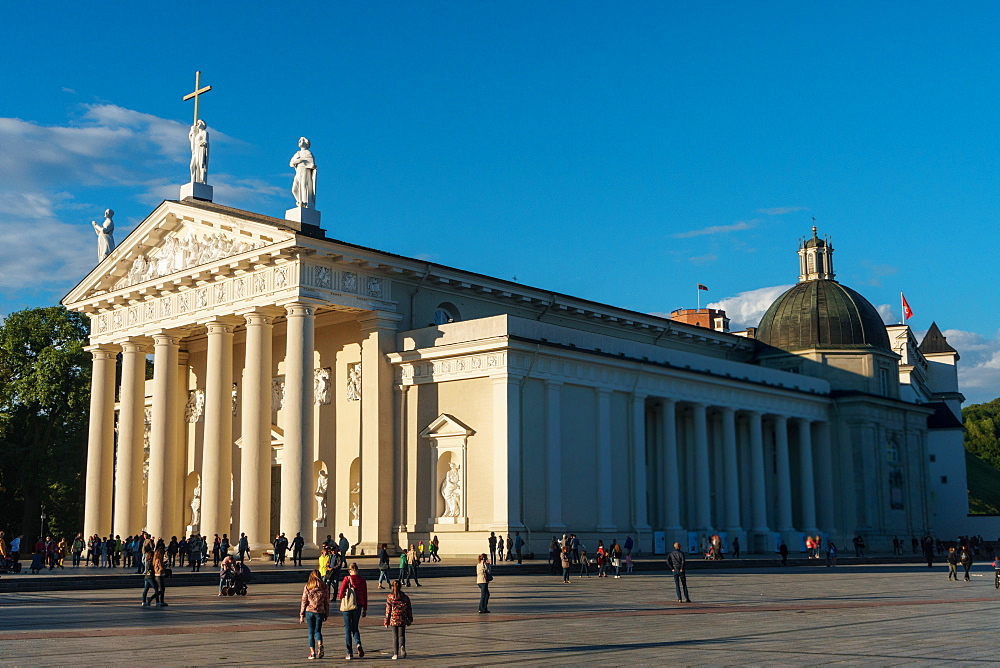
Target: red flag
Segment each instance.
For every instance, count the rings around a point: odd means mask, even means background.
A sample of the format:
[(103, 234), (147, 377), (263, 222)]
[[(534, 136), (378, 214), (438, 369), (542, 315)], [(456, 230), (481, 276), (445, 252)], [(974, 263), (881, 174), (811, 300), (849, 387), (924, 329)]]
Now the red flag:
[(708, 290), (707, 286), (704, 285), (699, 283), (697, 286), (698, 290), (701, 290), (708, 291)]
[(904, 320), (913, 317), (913, 312), (906, 299), (902, 292), (901, 295), (901, 301), (903, 310)]

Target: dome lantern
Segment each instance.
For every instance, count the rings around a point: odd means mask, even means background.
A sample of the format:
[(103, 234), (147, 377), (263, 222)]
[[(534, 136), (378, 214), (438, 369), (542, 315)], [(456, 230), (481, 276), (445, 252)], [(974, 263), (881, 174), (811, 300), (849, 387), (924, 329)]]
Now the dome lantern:
[(812, 228), (813, 237), (801, 243), (798, 252), (800, 263), (800, 270), (799, 281), (818, 280), (833, 280), (835, 276), (832, 259), (833, 249), (829, 239), (819, 239), (815, 224)]

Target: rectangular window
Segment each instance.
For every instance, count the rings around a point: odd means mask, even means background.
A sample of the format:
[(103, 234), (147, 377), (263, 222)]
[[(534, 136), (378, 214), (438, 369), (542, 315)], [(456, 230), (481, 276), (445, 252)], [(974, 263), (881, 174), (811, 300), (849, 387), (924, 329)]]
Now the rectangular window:
[(947, 476), (941, 476), (941, 483), (943, 484), (947, 484), (948, 480)]
[(933, 463), (934, 462), (936, 462), (936, 455), (932, 454), (930, 455), (929, 456), (929, 461)]

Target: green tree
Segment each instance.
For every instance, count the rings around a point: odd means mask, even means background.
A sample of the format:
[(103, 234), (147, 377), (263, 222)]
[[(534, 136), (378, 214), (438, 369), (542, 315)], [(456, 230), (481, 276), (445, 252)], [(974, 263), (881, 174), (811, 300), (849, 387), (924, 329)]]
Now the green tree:
[(88, 339), (87, 317), (58, 306), (23, 310), (10, 314), (0, 325), (0, 526), (29, 538), (39, 532), (41, 507), (45, 504), (49, 531), (56, 535), (75, 533), (82, 526), (83, 486), (85, 474), (91, 367), (90, 356), (84, 349)]

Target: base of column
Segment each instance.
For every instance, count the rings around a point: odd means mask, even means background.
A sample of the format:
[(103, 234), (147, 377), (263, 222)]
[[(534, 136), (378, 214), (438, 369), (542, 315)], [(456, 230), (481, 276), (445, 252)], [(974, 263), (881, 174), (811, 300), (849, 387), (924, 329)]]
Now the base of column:
[(595, 530), (600, 533), (613, 533), (617, 531), (617, 527), (614, 525), (598, 525)]
[(549, 532), (564, 532), (567, 528), (565, 524), (559, 523), (549, 523), (544, 526), (545, 530)]
[[(361, 542), (356, 545), (354, 554), (347, 557), (350, 562), (352, 557), (371, 556), (377, 556), (382, 547), (381, 544), (369, 542)], [(397, 554), (401, 551), (397, 545), (392, 540), (386, 541), (387, 549), (390, 555)]]
[(773, 544), (774, 532), (765, 527), (763, 528), (755, 528), (750, 530), (748, 540), (748, 548), (750, 552), (757, 554), (768, 554), (776, 552), (777, 546)]

